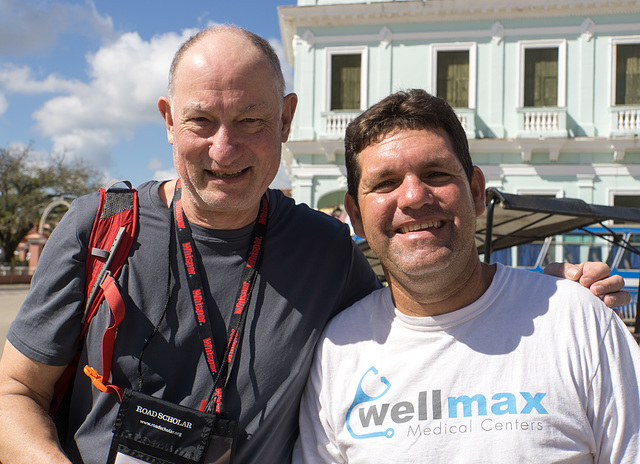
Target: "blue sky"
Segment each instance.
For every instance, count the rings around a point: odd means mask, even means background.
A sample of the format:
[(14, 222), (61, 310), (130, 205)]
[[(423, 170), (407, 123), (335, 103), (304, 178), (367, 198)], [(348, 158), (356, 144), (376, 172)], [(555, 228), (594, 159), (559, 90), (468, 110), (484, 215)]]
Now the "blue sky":
[[(152, 178), (159, 179), (173, 177), (171, 146), (167, 143), (164, 125), (156, 106), (158, 97), (166, 94), (167, 73), (172, 56), (181, 42), (198, 29), (214, 23), (232, 23), (248, 29), (271, 41), (280, 56), (288, 86), (291, 91), (292, 72), (283, 55), (277, 12), (277, 6), (297, 4), (295, 0), (211, 0), (207, 1), (77, 0), (0, 0), (0, 147), (32, 145), (33, 150), (45, 156), (52, 152), (64, 152), (66, 157), (82, 157), (104, 172), (107, 178), (129, 179), (135, 185)], [(275, 186), (282, 187), (283, 179), (279, 176)]]

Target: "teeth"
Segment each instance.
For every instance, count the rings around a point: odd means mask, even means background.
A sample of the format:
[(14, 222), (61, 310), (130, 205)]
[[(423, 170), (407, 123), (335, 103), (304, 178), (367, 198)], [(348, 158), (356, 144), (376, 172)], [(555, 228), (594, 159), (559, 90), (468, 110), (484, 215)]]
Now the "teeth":
[(436, 228), (438, 229), (442, 227), (442, 221), (434, 221), (432, 222), (414, 225), (405, 226), (400, 229), (400, 233), (407, 233), (420, 230), (425, 230), (431, 228)]
[(234, 177), (239, 175), (244, 171), (242, 170), (240, 171), (228, 173), (224, 173), (212, 171), (210, 171), (213, 176), (218, 177), (224, 178), (229, 177)]

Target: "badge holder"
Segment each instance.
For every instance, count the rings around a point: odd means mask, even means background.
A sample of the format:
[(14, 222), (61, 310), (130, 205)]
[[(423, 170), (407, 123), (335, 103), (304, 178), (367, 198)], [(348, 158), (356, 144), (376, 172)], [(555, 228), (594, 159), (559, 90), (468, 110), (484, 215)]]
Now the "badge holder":
[(238, 423), (214, 415), (194, 410), (127, 389), (124, 395), (113, 429), (114, 434), (107, 464), (137, 464), (142, 463), (163, 464), (232, 464), (234, 456)]

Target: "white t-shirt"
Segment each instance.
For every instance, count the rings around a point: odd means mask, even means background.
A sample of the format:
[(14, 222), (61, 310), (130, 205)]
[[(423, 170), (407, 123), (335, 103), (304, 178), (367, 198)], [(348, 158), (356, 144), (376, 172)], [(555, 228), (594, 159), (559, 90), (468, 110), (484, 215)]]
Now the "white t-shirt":
[(598, 462), (640, 462), (640, 349), (622, 322), (591, 293), (576, 283), (498, 265), (492, 284), (481, 298), (465, 308), (436, 317), (409, 317), (395, 310), (389, 289), (380, 289), (332, 319), (319, 344), (301, 405), (300, 436), (294, 452), (294, 463), (350, 462), (355, 463), (477, 463), (552, 462), (575, 463)]

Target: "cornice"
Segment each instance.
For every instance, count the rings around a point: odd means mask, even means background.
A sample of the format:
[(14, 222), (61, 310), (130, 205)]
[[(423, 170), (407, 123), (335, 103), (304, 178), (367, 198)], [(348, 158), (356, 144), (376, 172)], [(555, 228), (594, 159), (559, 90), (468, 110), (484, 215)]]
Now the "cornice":
[(278, 7), (279, 22), (284, 47), (289, 62), (293, 63), (293, 41), (299, 30), (306, 28), (362, 26), (463, 21), (471, 21), (538, 18), (566, 16), (594, 16), (636, 13), (640, 13), (640, 0), (611, 0), (599, 1), (577, 0), (531, 0), (525, 4), (511, 0), (411, 0), (401, 1), (304, 6), (286, 6)]
[[(637, 153), (640, 149), (640, 140), (636, 137), (621, 137), (617, 138), (595, 137), (581, 137), (577, 138), (554, 138), (532, 139), (499, 138), (473, 139), (469, 140), (469, 147), (472, 156), (487, 153), (506, 153), (520, 154), (523, 166), (536, 167), (529, 164), (532, 153), (548, 153), (550, 166), (556, 166), (560, 154), (581, 153), (608, 153), (612, 155), (611, 162), (616, 164), (624, 161), (625, 153), (630, 152)], [(312, 140), (288, 141), (283, 146), (283, 158), (290, 160), (287, 164), (287, 171), (290, 175), (293, 170), (314, 169), (313, 165), (301, 166), (295, 159), (296, 155), (324, 154), (328, 163), (335, 163), (336, 155), (344, 153), (343, 141), (336, 139), (329, 139), (325, 140)], [(640, 175), (640, 165), (633, 165), (634, 172)]]

